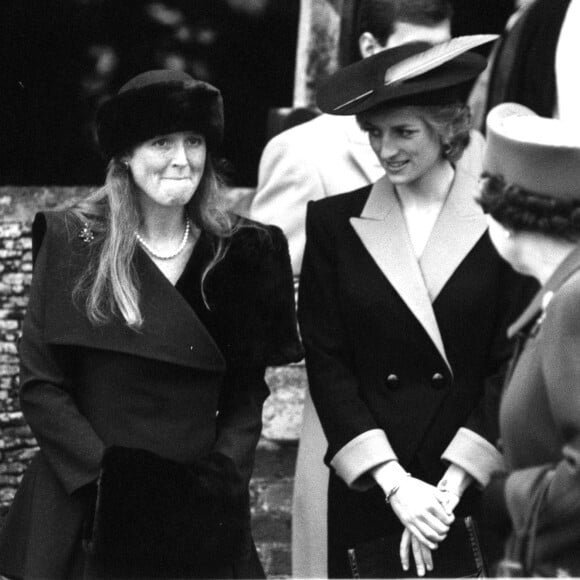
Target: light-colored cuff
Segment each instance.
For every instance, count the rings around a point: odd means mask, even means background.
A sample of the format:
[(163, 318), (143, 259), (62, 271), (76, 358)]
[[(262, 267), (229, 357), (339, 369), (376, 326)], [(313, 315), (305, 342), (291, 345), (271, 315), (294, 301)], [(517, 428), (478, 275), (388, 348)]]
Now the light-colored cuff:
[(374, 485), (375, 481), (369, 473), (371, 469), (383, 463), (397, 459), (384, 431), (380, 429), (372, 429), (361, 434), (353, 439), (339, 450), (331, 460), (330, 464), (350, 488), (360, 491), (365, 491)]
[(477, 481), (480, 486), (485, 487), (488, 483), (493, 472), (504, 470), (503, 458), (500, 452), (490, 443), (484, 438), (467, 428), (461, 427), (442, 455), (442, 459), (451, 463), (455, 464), (463, 469)]

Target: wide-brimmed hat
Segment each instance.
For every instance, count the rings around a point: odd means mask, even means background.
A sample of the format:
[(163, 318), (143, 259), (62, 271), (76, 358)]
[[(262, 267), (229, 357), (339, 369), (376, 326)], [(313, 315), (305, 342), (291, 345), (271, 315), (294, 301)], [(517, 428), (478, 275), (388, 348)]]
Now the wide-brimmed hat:
[(496, 39), (498, 35), (474, 35), (455, 38), (443, 43), (435, 45), (425, 42), (413, 42), (385, 50), (339, 70), (322, 83), (317, 92), (317, 104), (322, 111), (334, 115), (348, 115), (357, 114), (381, 105), (390, 104), (394, 106), (415, 104), (424, 105), (449, 104), (465, 98), (465, 86), (483, 71), (488, 59), (470, 50)]
[(198, 131), (205, 136), (209, 149), (216, 149), (223, 139), (224, 122), (223, 103), (220, 91), (211, 84), (195, 79), (185, 72), (169, 70), (153, 70), (138, 75), (122, 86), (117, 95), (105, 102), (97, 112), (96, 127), (99, 146), (104, 156), (110, 158), (128, 151), (136, 145), (157, 136), (179, 131)]
[(524, 190), (537, 194), (563, 199), (580, 199), (580, 135), (568, 124), (561, 120), (541, 117), (523, 105), (512, 103), (504, 103), (492, 108), (487, 117), (487, 144), (483, 167), (485, 172), (503, 177), (507, 186), (515, 185)]

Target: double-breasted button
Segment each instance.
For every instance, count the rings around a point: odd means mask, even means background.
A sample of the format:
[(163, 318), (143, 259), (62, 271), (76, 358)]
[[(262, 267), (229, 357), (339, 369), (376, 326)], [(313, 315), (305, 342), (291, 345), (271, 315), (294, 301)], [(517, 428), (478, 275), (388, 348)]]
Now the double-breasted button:
[(395, 374), (390, 373), (386, 378), (386, 384), (389, 389), (394, 389), (398, 388), (399, 384), (400, 384), (399, 377)]
[(433, 374), (431, 378), (431, 383), (432, 387), (436, 389), (440, 389), (444, 387), (445, 385), (445, 380), (444, 376), (440, 373), (439, 374), (438, 372)]

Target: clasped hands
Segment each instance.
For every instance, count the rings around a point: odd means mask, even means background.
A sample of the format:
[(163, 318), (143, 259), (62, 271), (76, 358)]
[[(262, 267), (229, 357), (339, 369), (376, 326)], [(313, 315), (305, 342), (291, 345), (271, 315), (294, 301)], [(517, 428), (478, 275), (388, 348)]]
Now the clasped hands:
[(433, 561), (431, 551), (437, 549), (439, 543), (446, 538), (450, 526), (454, 520), (453, 510), (459, 501), (459, 496), (450, 491), (439, 489), (416, 478), (408, 477), (406, 481), (402, 482), (397, 492), (391, 499), (391, 507), (405, 528), (401, 538), (400, 549), (401, 565), (405, 571), (409, 570), (410, 562), (410, 552), (412, 552), (418, 576), (423, 576), (425, 572), (433, 570)]
[[(372, 474), (383, 489), (394, 512), (405, 527), (400, 544), (400, 555), (402, 568), (407, 571), (410, 565), (410, 552), (413, 556), (418, 576), (423, 576), (425, 572), (433, 570), (432, 553), (445, 538), (455, 518), (453, 512), (458, 503), (463, 492), (472, 480), (462, 469), (452, 465), (436, 487), (421, 480), (408, 475), (397, 462), (388, 462)], [(396, 492), (391, 491), (396, 488)]]

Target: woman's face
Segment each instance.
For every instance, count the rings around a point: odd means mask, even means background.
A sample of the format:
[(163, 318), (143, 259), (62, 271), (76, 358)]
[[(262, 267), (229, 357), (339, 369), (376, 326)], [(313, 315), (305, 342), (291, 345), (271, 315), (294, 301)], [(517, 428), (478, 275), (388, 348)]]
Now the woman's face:
[(395, 185), (411, 184), (421, 179), (439, 164), (445, 163), (442, 154), (442, 149), (439, 136), (418, 114), (416, 110), (411, 107), (403, 107), (394, 109), (372, 113), (364, 113), (359, 118), (362, 129), (368, 133), (370, 145), (377, 156), (389, 179)]
[(142, 202), (166, 207), (173, 206), (182, 206), (188, 203), (194, 194), (200, 182), (204, 171), (207, 152), (204, 136), (196, 132), (187, 131), (158, 136), (137, 146), (127, 158), (135, 184), (145, 194), (142, 198)]

